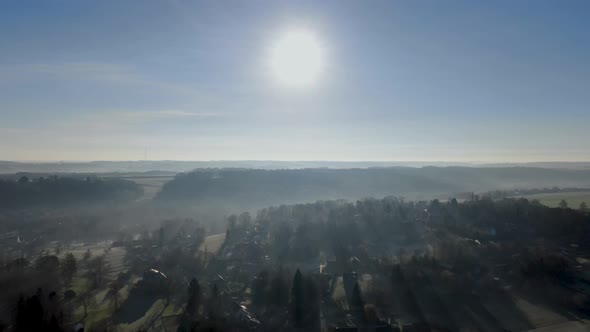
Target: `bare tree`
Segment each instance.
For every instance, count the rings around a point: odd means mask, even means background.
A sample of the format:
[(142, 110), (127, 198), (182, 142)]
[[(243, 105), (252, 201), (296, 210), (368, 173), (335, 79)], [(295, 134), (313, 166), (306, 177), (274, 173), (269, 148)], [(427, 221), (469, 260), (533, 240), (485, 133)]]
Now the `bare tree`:
[(108, 263), (106, 261), (105, 256), (97, 256), (88, 261), (88, 265), (87, 276), (91, 283), (91, 287), (95, 288), (99, 287), (102, 283), (107, 272), (108, 267)]
[(91, 257), (92, 255), (90, 249), (86, 249), (88, 250), (84, 253), (83, 258), (84, 261), (88, 261)]
[(61, 263), (61, 272), (62, 276), (64, 279), (65, 284), (68, 285), (71, 283), (73, 277), (77, 270), (77, 262), (73, 254), (71, 253), (67, 253), (64, 259)]
[(80, 294), (79, 298), (84, 310), (84, 318), (87, 317), (88, 313), (88, 309), (96, 305), (94, 293), (93, 295), (91, 291), (87, 291), (81, 294)]
[(562, 199), (559, 203), (559, 208), (566, 209), (568, 208), (568, 204), (567, 201)]
[(106, 296), (113, 302), (115, 306), (115, 310), (118, 310), (119, 308), (120, 295), (120, 291), (123, 287), (123, 284), (120, 279), (117, 279), (112, 282), (109, 286), (108, 292), (107, 292)]

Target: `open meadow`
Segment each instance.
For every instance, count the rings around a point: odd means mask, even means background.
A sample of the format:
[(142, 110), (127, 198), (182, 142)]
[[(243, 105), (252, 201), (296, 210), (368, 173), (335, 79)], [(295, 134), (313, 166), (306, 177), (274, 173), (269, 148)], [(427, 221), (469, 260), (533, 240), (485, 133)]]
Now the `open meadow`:
[(133, 176), (129, 177), (121, 177), (121, 179), (132, 181), (136, 183), (142, 187), (144, 191), (144, 195), (143, 195), (142, 199), (151, 199), (155, 197), (165, 183), (169, 181), (175, 177), (173, 176)]
[(574, 209), (578, 209), (581, 203), (584, 202), (587, 204), (590, 204), (590, 191), (586, 191), (582, 192), (570, 192), (548, 193), (535, 194), (522, 196), (529, 200), (537, 199), (540, 203), (549, 207), (558, 207), (561, 200), (565, 200), (570, 208)]

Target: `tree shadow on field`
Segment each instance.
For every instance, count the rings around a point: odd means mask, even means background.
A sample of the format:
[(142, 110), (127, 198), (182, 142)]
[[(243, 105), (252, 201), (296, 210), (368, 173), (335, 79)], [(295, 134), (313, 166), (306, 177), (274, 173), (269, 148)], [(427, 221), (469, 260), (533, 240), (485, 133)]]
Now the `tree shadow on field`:
[(121, 323), (131, 323), (143, 317), (145, 314), (151, 307), (158, 298), (158, 297), (151, 294), (147, 294), (142, 291), (137, 289), (133, 289), (129, 295), (127, 300), (113, 316), (113, 321), (118, 324)]

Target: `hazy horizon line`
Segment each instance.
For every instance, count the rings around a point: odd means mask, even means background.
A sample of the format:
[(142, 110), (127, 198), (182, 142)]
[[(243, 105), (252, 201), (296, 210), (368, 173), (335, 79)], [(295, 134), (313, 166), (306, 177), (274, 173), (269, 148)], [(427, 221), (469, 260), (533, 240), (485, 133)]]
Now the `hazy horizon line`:
[(542, 160), (520, 161), (480, 161), (476, 160), (472, 161), (435, 160), (323, 160), (311, 159), (307, 160), (303, 159), (292, 160), (278, 159), (204, 159), (200, 160), (182, 159), (149, 159), (145, 160), (141, 159), (135, 159), (119, 160), (115, 159), (81, 160), (75, 160), (0, 160), (0, 162), (15, 163), (33, 163), (37, 164), (46, 163), (87, 163), (110, 162), (200, 162), (269, 162), (292, 163), (423, 163), (466, 164), (520, 164), (543, 163), (590, 163), (590, 160)]

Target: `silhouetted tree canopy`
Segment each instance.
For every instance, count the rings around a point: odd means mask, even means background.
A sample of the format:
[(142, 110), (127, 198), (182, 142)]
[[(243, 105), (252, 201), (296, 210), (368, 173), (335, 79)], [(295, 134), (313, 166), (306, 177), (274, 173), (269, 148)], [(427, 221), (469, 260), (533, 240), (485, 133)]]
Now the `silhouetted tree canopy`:
[(301, 273), (298, 268), (293, 278), (291, 298), (292, 297), (293, 318), (295, 327), (301, 327), (303, 321), (304, 309), (304, 291), (303, 278)]
[(34, 295), (27, 298), (21, 296), (16, 306), (16, 311), (14, 325), (13, 327), (15, 332), (44, 331), (59, 332), (64, 331), (60, 323), (55, 315), (50, 313), (47, 308), (53, 300), (51, 293), (48, 299), (42, 289), (38, 289)]
[(0, 179), (0, 208), (26, 208), (34, 206), (52, 206), (88, 202), (135, 199), (140, 196), (143, 192), (142, 188), (134, 182), (118, 179), (82, 178), (59, 177), (55, 176), (30, 180), (28, 177), (24, 176), (16, 181)]
[(201, 288), (197, 279), (196, 278), (192, 278), (189, 284), (188, 291), (188, 298), (186, 306), (186, 313), (192, 318), (197, 318), (201, 299)]
[(251, 169), (199, 169), (189, 173), (179, 174), (171, 181), (165, 184), (158, 197), (163, 200), (187, 200), (204, 202), (221, 200), (227, 204), (246, 204), (260, 207), (275, 204), (283, 204), (331, 198), (357, 199), (363, 197), (381, 197), (389, 195), (400, 195), (409, 196), (419, 193), (423, 195), (431, 195), (491, 190), (505, 190), (519, 188), (538, 188), (556, 186), (590, 186), (590, 171), (580, 171), (519, 167), (424, 167), (420, 168), (404, 167), (389, 167), (387, 168), (345, 169), (324, 169), (320, 168), (271, 170)]

